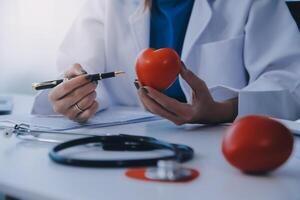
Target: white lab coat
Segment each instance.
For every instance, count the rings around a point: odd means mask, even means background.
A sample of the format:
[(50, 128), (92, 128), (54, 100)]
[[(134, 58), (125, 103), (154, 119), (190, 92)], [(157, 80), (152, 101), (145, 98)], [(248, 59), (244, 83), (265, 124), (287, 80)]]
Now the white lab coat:
[[(195, 0), (182, 51), (182, 59), (190, 69), (207, 83), (215, 100), (220, 101), (239, 96), (239, 115), (256, 114), (263, 114), (288, 119), (300, 118), (300, 34), (283, 0)], [(63, 71), (75, 63), (80, 63), (90, 73), (119, 70), (124, 70), (127, 76), (101, 81), (98, 88), (98, 99), (102, 109), (112, 104), (118, 104), (132, 106), (140, 105), (136, 89), (133, 82), (136, 77), (135, 70), (135, 58), (141, 50), (149, 46), (150, 14), (149, 10), (144, 10), (143, 0), (88, 0), (66, 37), (61, 47), (58, 62), (59, 69)], [(47, 90), (36, 97), (33, 109), (33, 114), (52, 114), (53, 110), (47, 99)], [(191, 99), (191, 90), (184, 80), (180, 79), (180, 82), (187, 99)]]

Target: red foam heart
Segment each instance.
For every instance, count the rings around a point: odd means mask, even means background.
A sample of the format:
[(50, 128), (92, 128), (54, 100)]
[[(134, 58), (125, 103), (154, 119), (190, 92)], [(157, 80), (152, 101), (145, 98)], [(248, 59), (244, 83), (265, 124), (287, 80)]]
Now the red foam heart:
[(286, 162), (292, 153), (294, 141), (292, 133), (284, 125), (277, 121), (268, 117), (255, 115), (250, 115), (236, 120), (230, 128), (226, 132), (223, 139), (222, 148), (223, 153), (228, 162), (237, 168), (244, 172), (252, 174), (261, 174), (269, 172), (279, 167)]
[(139, 55), (136, 62), (136, 72), (138, 79), (143, 86), (149, 86), (158, 90), (162, 91), (168, 88), (176, 79), (181, 69), (181, 60), (176, 51), (170, 48), (164, 48), (156, 50), (151, 48), (149, 48), (142, 51)]

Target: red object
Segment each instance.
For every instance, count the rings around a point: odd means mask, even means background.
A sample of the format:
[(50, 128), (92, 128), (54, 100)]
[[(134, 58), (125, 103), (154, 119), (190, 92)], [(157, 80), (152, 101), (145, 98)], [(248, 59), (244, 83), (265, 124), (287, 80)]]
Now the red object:
[(143, 86), (149, 86), (158, 90), (162, 91), (168, 88), (176, 79), (181, 69), (181, 60), (176, 51), (170, 48), (164, 48), (156, 50), (151, 48), (149, 48), (142, 51), (139, 55), (136, 62), (136, 72), (138, 79)]
[(227, 131), (223, 139), (222, 148), (223, 153), (228, 162), (245, 173), (250, 173), (257, 174), (269, 172), (277, 168), (287, 161), (292, 152), (293, 146), (293, 136), (287, 128), (279, 122), (267, 117), (261, 116), (247, 116), (237, 120)]
[(147, 168), (137, 168), (135, 169), (128, 169), (125, 173), (125, 174), (127, 177), (139, 180), (147, 181), (160, 182), (177, 183), (184, 183), (192, 181), (198, 177), (199, 176), (199, 172), (197, 170), (193, 169), (191, 169), (192, 171), (192, 176), (185, 179), (175, 181), (161, 180), (154, 180), (150, 179), (145, 176), (145, 171), (146, 173)]

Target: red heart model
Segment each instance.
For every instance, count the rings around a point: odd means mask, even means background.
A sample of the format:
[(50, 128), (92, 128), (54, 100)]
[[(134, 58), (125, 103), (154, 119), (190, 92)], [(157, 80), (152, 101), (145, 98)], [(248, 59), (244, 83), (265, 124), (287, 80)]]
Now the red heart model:
[(181, 60), (176, 51), (170, 48), (164, 48), (156, 50), (151, 48), (149, 48), (142, 51), (139, 55), (136, 62), (136, 72), (138, 79), (143, 86), (148, 86), (158, 90), (162, 91), (168, 88), (176, 79), (181, 69)]
[(235, 121), (231, 127), (229, 128), (224, 136), (222, 146), (222, 150), (225, 157), (231, 164), (244, 172), (248, 173), (259, 174), (271, 171), (277, 168), (287, 161), (291, 154), (293, 149), (293, 137), (290, 131), (282, 124), (270, 118), (263, 116), (250, 116), (243, 117)]

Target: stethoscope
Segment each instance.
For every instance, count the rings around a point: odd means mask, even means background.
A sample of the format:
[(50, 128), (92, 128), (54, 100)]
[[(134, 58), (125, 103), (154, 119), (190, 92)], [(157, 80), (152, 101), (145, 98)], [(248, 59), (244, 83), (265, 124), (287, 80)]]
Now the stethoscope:
[(2, 127), (0, 128), (4, 128), (4, 136), (7, 138), (9, 138), (13, 136), (14, 135), (18, 138), (23, 140), (34, 141), (52, 143), (60, 143), (64, 141), (47, 138), (44, 138), (40, 137), (40, 135), (45, 134), (56, 134), (60, 135), (79, 136), (83, 137), (90, 136), (95, 136), (97, 135), (85, 134), (70, 132), (53, 131), (39, 130), (32, 130), (30, 127), (30, 125), (23, 123), (19, 124), (14, 124), (14, 126), (12, 127)]
[[(86, 167), (109, 168), (121, 168), (144, 167), (153, 167), (148, 169), (145, 176), (154, 180), (177, 180), (184, 179), (192, 175), (190, 170), (180, 167), (180, 163), (188, 161), (192, 159), (194, 155), (194, 152), (192, 148), (186, 145), (169, 143), (152, 137), (128, 135), (125, 134), (100, 136), (83, 134), (51, 131), (38, 131), (30, 130), (30, 126), (26, 124), (15, 125), (13, 128), (8, 128), (4, 130), (5, 137), (10, 137), (14, 135), (19, 138), (27, 140), (34, 140), (44, 142), (59, 143), (49, 151), (49, 156), (51, 160), (59, 164), (71, 166)], [(117, 159), (113, 160), (97, 159), (85, 159), (73, 158), (62, 154), (61, 152), (68, 149), (80, 146), (95, 146), (100, 147), (105, 151), (120, 151), (135, 152), (159, 150), (169, 150), (173, 154), (151, 158), (131, 159)], [(43, 132), (48, 133), (73, 135), (80, 136), (84, 136), (83, 138), (75, 139), (69, 141), (63, 142), (57, 140), (41, 138), (38, 136)]]
[[(86, 167), (113, 168), (133, 167), (156, 166), (158, 161), (165, 160), (172, 160), (176, 161), (180, 163), (187, 161), (193, 158), (193, 149), (185, 145), (175, 144), (169, 143), (156, 139), (152, 137), (140, 136), (127, 135), (123, 134), (118, 135), (100, 136), (86, 137), (65, 142), (59, 144), (52, 149), (49, 153), (50, 158), (54, 161), (60, 164), (75, 166)], [(95, 159), (91, 160), (87, 159), (77, 159), (62, 155), (58, 152), (74, 147), (81, 145), (87, 145), (89, 144), (96, 144), (99, 146), (101, 146), (104, 151), (134, 151), (134, 152), (158, 150), (170, 150), (172, 153), (172, 155), (162, 156), (153, 158), (137, 159), (127, 159), (105, 160), (100, 160)]]

